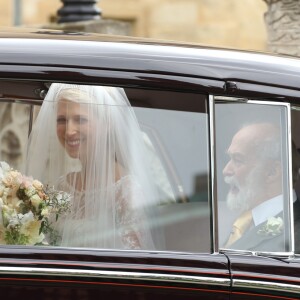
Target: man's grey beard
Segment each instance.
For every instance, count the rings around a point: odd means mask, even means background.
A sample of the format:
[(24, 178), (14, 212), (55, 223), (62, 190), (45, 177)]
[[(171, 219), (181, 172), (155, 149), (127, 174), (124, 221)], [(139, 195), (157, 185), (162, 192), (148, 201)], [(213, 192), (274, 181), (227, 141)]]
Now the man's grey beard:
[(246, 178), (245, 182), (242, 187), (236, 178), (237, 177), (231, 176), (226, 176), (224, 179), (227, 184), (231, 185), (235, 185), (239, 190), (236, 195), (230, 192), (227, 195), (227, 200), (226, 198), (227, 205), (230, 210), (235, 210), (243, 212), (248, 210), (254, 206), (258, 195), (260, 195), (264, 188), (262, 184), (261, 176), (263, 168), (262, 166), (258, 166), (251, 171)]

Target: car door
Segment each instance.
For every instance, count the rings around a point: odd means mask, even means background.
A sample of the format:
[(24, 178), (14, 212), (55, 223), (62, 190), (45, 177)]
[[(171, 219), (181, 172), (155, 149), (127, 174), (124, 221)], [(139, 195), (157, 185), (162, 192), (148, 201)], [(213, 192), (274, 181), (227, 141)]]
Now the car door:
[[(228, 258), (224, 254), (215, 252), (213, 247), (214, 235), (211, 229), (212, 220), (211, 201), (211, 179), (208, 101), (208, 97), (203, 93), (172, 90), (173, 83), (171, 79), (166, 89), (156, 85), (155, 80), (150, 87), (145, 88), (141, 82), (137, 89), (123, 83), (122, 87), (132, 105), (146, 145), (152, 173), (159, 191), (158, 219), (160, 228), (164, 234), (164, 247), (154, 249), (132, 250), (71, 247), (40, 245), (9, 245), (5, 238), (0, 247), (0, 292), (10, 298), (38, 296), (47, 299), (87, 299), (99, 297), (121, 297), (127, 299), (151, 299), (155, 297), (166, 299), (229, 299), (230, 285), (230, 275), (228, 267)], [(23, 172), (23, 164), (27, 154), (27, 141), (50, 84), (57, 81), (50, 77), (48, 81), (40, 80), (13, 80), (1, 79), (2, 100), (0, 104), (1, 116), (0, 141), (0, 160), (5, 162), (15, 169)], [(61, 76), (65, 73), (63, 68), (55, 74)], [(120, 80), (116, 74), (115, 81)], [(115, 86), (112, 79), (110, 84)]]
[[(232, 280), (231, 299), (255, 299), (259, 298), (272, 299), (299, 299), (299, 286), (300, 282), (299, 275), (299, 210), (298, 187), (299, 167), (298, 138), (299, 132), (298, 126), (299, 115), (297, 105), (281, 102), (263, 100), (255, 101), (245, 98), (214, 97), (212, 100), (215, 106), (215, 118), (217, 178), (217, 186), (219, 233), (219, 250), (229, 258)], [(251, 210), (251, 222), (245, 230), (236, 240), (232, 242), (236, 230), (242, 228), (242, 215)], [(266, 136), (262, 138), (265, 128), (269, 128)], [(276, 186), (270, 183), (275, 182), (278, 174)], [(266, 205), (268, 201), (272, 201), (270, 206)], [(263, 198), (269, 195), (269, 200)]]

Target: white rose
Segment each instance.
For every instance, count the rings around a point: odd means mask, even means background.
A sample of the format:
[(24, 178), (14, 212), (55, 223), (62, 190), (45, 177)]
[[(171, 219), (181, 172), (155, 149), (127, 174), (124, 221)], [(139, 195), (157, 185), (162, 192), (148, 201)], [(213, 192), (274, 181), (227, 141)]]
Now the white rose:
[(20, 222), (20, 221), (17, 215), (13, 215), (9, 220), (9, 223), (7, 227), (8, 229), (13, 228), (14, 228), (21, 223)]
[(31, 186), (27, 188), (26, 187), (25, 192), (26, 196), (30, 197), (34, 195), (36, 192), (36, 190)]
[(284, 227), (284, 223), (282, 218), (280, 217), (270, 217), (264, 225), (259, 229), (257, 233), (261, 235), (270, 236), (276, 236), (282, 233)]
[(1, 161), (0, 164), (0, 179), (2, 180), (5, 175), (10, 169), (9, 165), (5, 162), (3, 161)]
[(42, 208), (41, 214), (42, 216), (47, 217), (50, 215), (50, 212), (48, 208), (44, 208), (43, 210)]
[(29, 212), (23, 215), (24, 214), (19, 214), (18, 216), (22, 225), (25, 225), (30, 222), (34, 221), (34, 216), (32, 212), (30, 210)]
[(275, 217), (270, 217), (267, 222), (267, 226), (269, 230), (277, 231), (281, 230), (283, 226), (283, 222), (282, 218), (278, 217), (277, 218)]
[(37, 243), (41, 243), (44, 239), (45, 238), (44, 234), (39, 234), (39, 232), (41, 225), (41, 221), (38, 221), (35, 220), (28, 222), (21, 227), (20, 232), (21, 233), (29, 237), (28, 245), (34, 245)]
[(4, 188), (3, 193), (3, 197), (6, 198), (9, 194), (10, 196), (11, 189), (9, 188)]
[(34, 195), (30, 198), (30, 200), (33, 206), (37, 209), (39, 206), (39, 205), (42, 201), (42, 199), (36, 194)]
[(2, 208), (2, 221), (5, 227), (6, 226), (7, 226), (9, 222), (9, 221), (13, 215), (13, 210), (6, 205), (3, 205)]
[(20, 198), (15, 197), (14, 198), (10, 198), (10, 202), (9, 203), (10, 207), (15, 208), (13, 209), (18, 209), (19, 206), (22, 201), (20, 200), (18, 199)]

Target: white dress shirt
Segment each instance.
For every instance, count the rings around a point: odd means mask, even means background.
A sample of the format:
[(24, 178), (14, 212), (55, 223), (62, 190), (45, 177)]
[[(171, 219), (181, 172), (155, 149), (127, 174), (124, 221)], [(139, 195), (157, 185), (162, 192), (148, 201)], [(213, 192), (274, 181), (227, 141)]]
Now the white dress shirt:
[[(282, 194), (265, 201), (259, 205), (252, 209), (252, 214), (254, 225), (255, 226), (257, 226), (266, 221), (271, 217), (273, 217), (277, 215), (281, 212), (283, 211), (283, 203), (284, 199)], [(294, 190), (293, 192), (293, 202), (297, 201), (296, 200), (296, 194)]]

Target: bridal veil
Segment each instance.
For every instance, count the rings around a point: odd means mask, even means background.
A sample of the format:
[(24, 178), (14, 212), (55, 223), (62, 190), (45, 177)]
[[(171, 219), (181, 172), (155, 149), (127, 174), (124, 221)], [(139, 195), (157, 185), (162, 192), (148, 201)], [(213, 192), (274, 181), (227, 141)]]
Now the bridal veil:
[(61, 234), (61, 245), (66, 246), (82, 247), (130, 249), (161, 249), (163, 245), (163, 239), (156, 221), (156, 209), (159, 201), (154, 181), (148, 163), (147, 149), (144, 144), (142, 133), (134, 112), (123, 89), (112, 87), (63, 84), (54, 83), (50, 87), (35, 121), (30, 136), (27, 150), (26, 173), (41, 181), (71, 194), (72, 203), (71, 210), (59, 223), (58, 228)]

